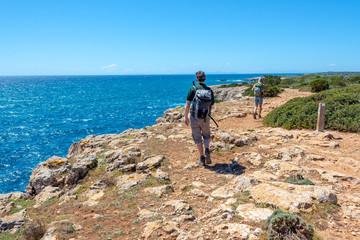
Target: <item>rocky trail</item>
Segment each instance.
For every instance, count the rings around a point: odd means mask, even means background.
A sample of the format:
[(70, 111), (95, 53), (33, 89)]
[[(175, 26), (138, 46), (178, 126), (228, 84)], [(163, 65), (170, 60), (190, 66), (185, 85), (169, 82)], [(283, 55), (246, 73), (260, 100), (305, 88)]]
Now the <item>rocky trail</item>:
[[(184, 109), (180, 107), (167, 110), (154, 126), (134, 130), (130, 129), (122, 133), (88, 137), (72, 145), (66, 158), (53, 157), (38, 165), (31, 176), (25, 193), (0, 194), (0, 229), (6, 232), (34, 228), (41, 222), (46, 223), (44, 239), (269, 239), (265, 224), (266, 220), (277, 208), (296, 214), (315, 229), (314, 239), (360, 239), (360, 157), (360, 134), (331, 131), (316, 134), (311, 130), (288, 130), (263, 126), (261, 119), (252, 119), (253, 98), (241, 97), (242, 87), (230, 89), (215, 90), (216, 96), (227, 101), (215, 104), (213, 116), (219, 124), (218, 128), (212, 125), (211, 159), (213, 164), (203, 167), (197, 164), (199, 157), (191, 138), (191, 130), (183, 122)], [(307, 96), (311, 94), (287, 88), (279, 97), (265, 99), (263, 116), (292, 98)], [(315, 185), (300, 185), (284, 182), (290, 176), (308, 179)], [(308, 239), (300, 234), (298, 239)]]

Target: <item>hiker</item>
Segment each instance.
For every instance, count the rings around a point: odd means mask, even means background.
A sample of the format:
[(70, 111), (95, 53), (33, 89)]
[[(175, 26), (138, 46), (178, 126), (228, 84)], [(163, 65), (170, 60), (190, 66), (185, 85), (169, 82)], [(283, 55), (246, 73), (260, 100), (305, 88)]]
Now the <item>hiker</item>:
[[(199, 164), (203, 166), (207, 164), (211, 164), (210, 152), (209, 148), (210, 142), (210, 115), (212, 107), (214, 103), (214, 96), (213, 92), (211, 88), (205, 85), (206, 76), (203, 71), (196, 72), (196, 77), (197, 85), (192, 86), (189, 90), (185, 109), (185, 123), (188, 127), (189, 123), (189, 118), (188, 116), (190, 111), (190, 124), (192, 132), (192, 137), (198, 149), (199, 154), (200, 158)], [(203, 143), (205, 148), (205, 156), (204, 152)], [(190, 105), (193, 101), (191, 108), (190, 110)]]
[(262, 118), (261, 115), (263, 100), (264, 96), (263, 93), (263, 89), (266, 89), (267, 87), (264, 83), (264, 77), (259, 77), (258, 82), (253, 85), (252, 91), (254, 91), (254, 93), (255, 99), (254, 97), (255, 104), (253, 116), (255, 120), (256, 119), (257, 111), (258, 106), (259, 108), (259, 118)]

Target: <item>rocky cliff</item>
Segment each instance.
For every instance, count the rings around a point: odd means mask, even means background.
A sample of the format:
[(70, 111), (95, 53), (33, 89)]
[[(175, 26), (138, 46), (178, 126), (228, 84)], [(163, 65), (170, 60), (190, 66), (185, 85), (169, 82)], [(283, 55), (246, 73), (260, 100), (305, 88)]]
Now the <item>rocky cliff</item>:
[[(360, 161), (359, 157), (360, 135), (336, 132), (315, 133), (309, 130), (290, 130), (266, 128), (250, 115), (253, 107), (252, 99), (241, 97), (241, 89), (230, 92), (215, 93), (226, 102), (215, 104), (213, 115), (219, 124), (219, 128), (212, 127), (211, 153), (213, 164), (203, 167), (198, 165), (198, 153), (191, 139), (191, 131), (183, 122), (183, 108), (168, 109), (155, 125), (139, 129), (129, 129), (119, 134), (91, 135), (71, 146), (66, 158), (53, 157), (39, 164), (32, 174), (25, 193), (0, 194), (0, 224), (1, 236), (16, 239), (111, 239), (264, 239), (280, 237), (287, 239), (360, 239), (360, 200), (359, 187)], [(279, 97), (265, 100), (264, 115), (293, 97), (309, 95), (295, 90), (287, 90)]]

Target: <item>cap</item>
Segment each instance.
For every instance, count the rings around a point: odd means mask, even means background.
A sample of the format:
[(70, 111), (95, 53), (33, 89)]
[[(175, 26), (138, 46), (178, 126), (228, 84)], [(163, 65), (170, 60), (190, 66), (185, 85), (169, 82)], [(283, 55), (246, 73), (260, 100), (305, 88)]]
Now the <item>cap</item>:
[(205, 73), (203, 71), (200, 71), (196, 72), (196, 79), (200, 81), (205, 81), (206, 79)]

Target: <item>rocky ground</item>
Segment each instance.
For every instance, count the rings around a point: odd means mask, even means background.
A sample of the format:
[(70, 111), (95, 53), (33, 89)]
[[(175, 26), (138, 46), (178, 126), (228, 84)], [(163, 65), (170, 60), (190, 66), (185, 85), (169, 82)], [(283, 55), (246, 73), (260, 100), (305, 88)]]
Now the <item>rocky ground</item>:
[[(34, 170), (25, 193), (0, 194), (0, 228), (3, 232), (2, 236), (18, 236), (25, 239), (41, 230), (46, 231), (44, 239), (267, 239), (266, 219), (278, 208), (296, 214), (314, 227), (315, 233), (314, 239), (360, 239), (360, 196), (359, 192), (360, 160), (360, 134), (331, 131), (317, 134), (310, 130), (288, 130), (264, 127), (260, 119), (254, 120), (252, 115), (253, 99), (241, 98), (242, 87), (217, 93), (217, 98), (227, 100), (216, 105), (212, 116), (218, 121), (219, 127), (212, 126), (211, 154), (213, 163), (205, 167), (198, 166), (198, 153), (191, 139), (191, 131), (183, 122), (183, 108), (168, 109), (155, 125), (136, 130), (130, 129), (120, 134), (90, 136), (72, 145), (66, 158), (53, 157), (42, 163)], [(292, 98), (311, 94), (288, 89), (278, 97), (265, 99), (263, 116)], [(315, 185), (297, 185), (283, 182), (287, 177), (298, 174), (312, 181)]]

